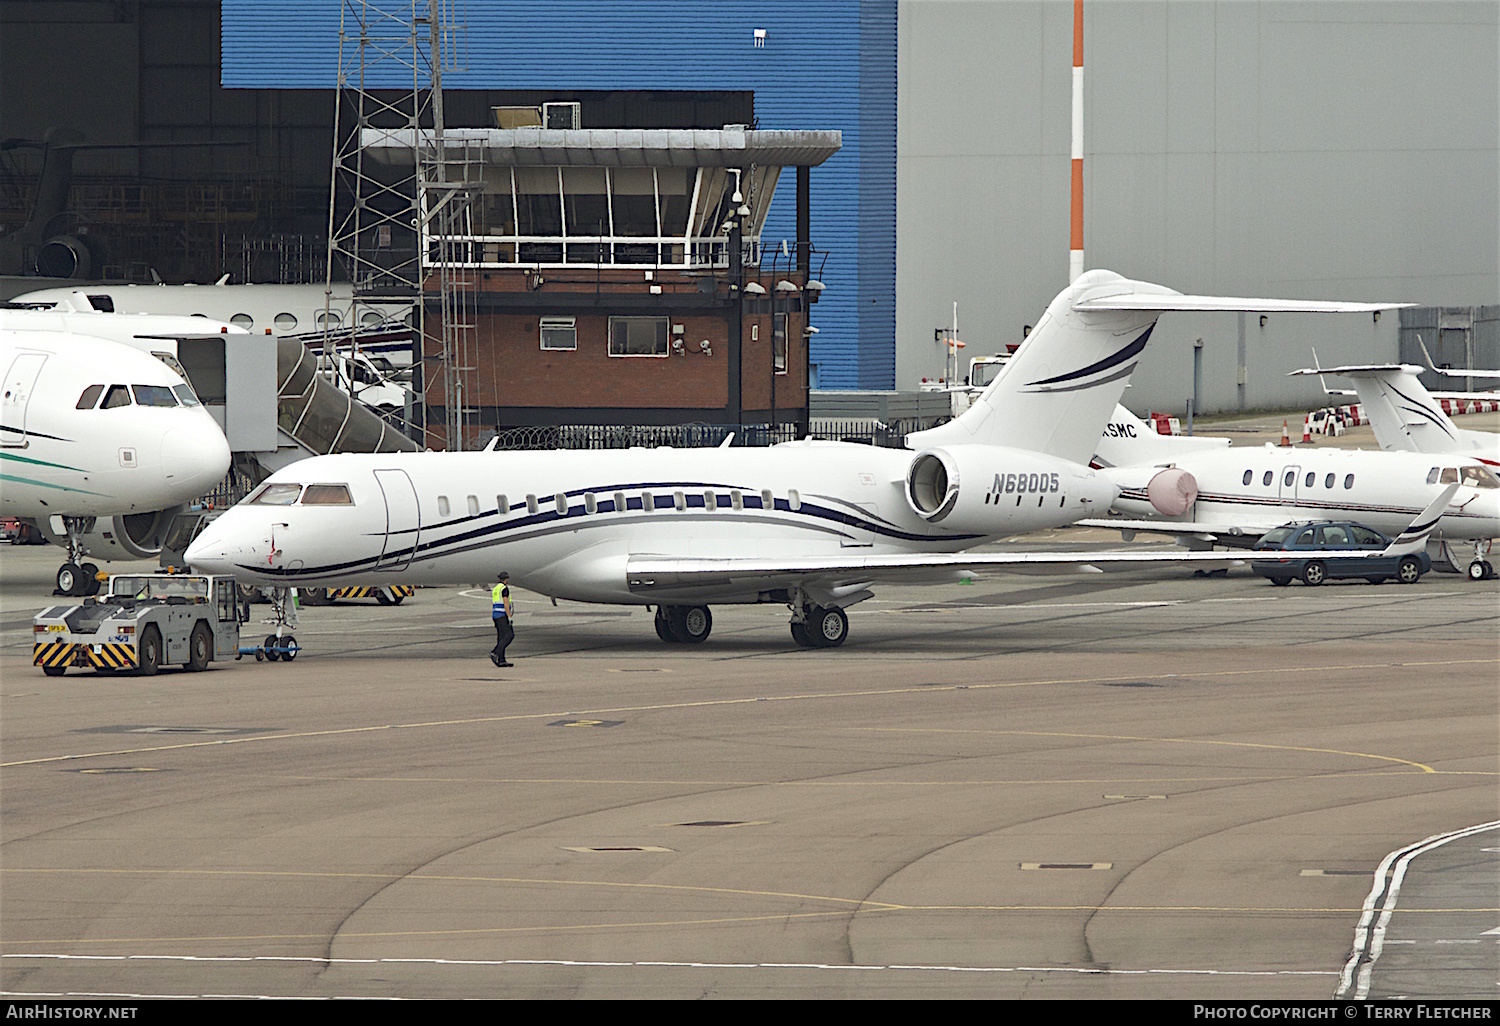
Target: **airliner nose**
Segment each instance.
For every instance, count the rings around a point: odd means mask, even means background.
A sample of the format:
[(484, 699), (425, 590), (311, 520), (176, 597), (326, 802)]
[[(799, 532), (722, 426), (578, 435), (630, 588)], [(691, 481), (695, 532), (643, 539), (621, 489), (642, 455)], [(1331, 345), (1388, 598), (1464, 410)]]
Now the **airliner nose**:
[(190, 544), (184, 554), (184, 561), (197, 571), (209, 573), (233, 573), (236, 568), (231, 557), (231, 547), (227, 543), (227, 533), (221, 524), (222, 518), (208, 524)]
[(178, 425), (168, 430), (162, 438), (161, 451), (161, 462), (173, 485), (192, 490), (194, 497), (215, 488), (228, 472), (231, 458), (228, 443), (218, 426), (205, 416), (206, 424)]

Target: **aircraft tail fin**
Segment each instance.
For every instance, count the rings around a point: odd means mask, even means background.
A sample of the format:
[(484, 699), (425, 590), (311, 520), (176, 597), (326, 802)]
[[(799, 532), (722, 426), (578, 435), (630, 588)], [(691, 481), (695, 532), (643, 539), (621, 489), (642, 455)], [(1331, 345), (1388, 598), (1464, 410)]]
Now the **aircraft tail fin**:
[(908, 436), (908, 448), (965, 443), (1001, 445), (1041, 452), (1079, 463), (1089, 462), (1161, 313), (1170, 311), (1313, 312), (1357, 312), (1388, 308), (1391, 304), (1346, 303), (1185, 295), (1160, 285), (1130, 280), (1108, 270), (1091, 270), (1083, 274), (1053, 300), (1042, 319), (1001, 372), (966, 412), (947, 424)]
[(1424, 549), (1430, 536), (1453, 497), (1459, 489), (1459, 485), (1455, 483), (1448, 486), (1442, 491), (1382, 553), (1383, 556), (1399, 556), (1416, 553)]
[(1382, 450), (1442, 452), (1452, 450), (1459, 438), (1461, 432), (1419, 380), (1420, 367), (1398, 364), (1369, 364), (1297, 370), (1288, 375), (1332, 374), (1349, 378), (1355, 385), (1360, 403)]

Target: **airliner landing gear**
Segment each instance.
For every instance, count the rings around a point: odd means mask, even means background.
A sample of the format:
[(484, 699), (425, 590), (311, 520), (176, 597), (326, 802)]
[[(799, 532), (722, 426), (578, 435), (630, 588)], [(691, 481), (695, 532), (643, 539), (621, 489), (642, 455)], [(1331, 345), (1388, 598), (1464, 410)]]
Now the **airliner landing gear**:
[(273, 662), (280, 660), (291, 662), (301, 650), (290, 630), (296, 623), (296, 608), (289, 588), (279, 587), (271, 590), (272, 615), (261, 622), (274, 626), (274, 632), (266, 637), (262, 645), (251, 649), (258, 661), (265, 660)]
[(97, 594), (101, 585), (96, 576), (99, 571), (97, 565), (81, 561), (86, 554), (82, 540), (82, 536), (92, 531), (97, 520), (93, 517), (63, 517), (69, 559), (58, 569), (56, 577), (56, 593), (68, 596), (83, 596)]
[(848, 631), (848, 617), (840, 607), (814, 606), (802, 608), (802, 620), (794, 619), (791, 624), (791, 633), (798, 645), (804, 647), (838, 647), (845, 641)]
[(1476, 581), (1495, 578), (1496, 574), (1493, 566), (1489, 561), (1476, 559), (1468, 565), (1468, 578)]
[(656, 611), (655, 626), (658, 635), (664, 642), (697, 644), (707, 640), (712, 628), (712, 617), (708, 606), (658, 606)]

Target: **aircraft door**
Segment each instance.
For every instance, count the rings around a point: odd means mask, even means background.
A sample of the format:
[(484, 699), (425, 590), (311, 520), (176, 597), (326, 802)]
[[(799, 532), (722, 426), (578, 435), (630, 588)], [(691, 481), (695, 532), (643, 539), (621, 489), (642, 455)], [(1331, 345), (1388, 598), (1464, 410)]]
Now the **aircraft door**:
[(0, 403), (0, 421), (7, 430), (0, 431), (0, 447), (24, 447), (28, 444), (26, 436), (28, 406), (40, 371), (47, 358), (46, 354), (34, 353), (21, 353), (15, 357), (6, 373)]
[(384, 496), (387, 518), (386, 533), (382, 553), (376, 564), (376, 570), (402, 570), (407, 567), (418, 545), (420, 533), (420, 509), (416, 490), (407, 473), (401, 470), (375, 470), (374, 474)]
[(1279, 490), (1279, 498), (1285, 502), (1297, 502), (1299, 497), (1298, 490), (1299, 483), (1298, 479), (1301, 473), (1300, 466), (1290, 465), (1282, 468), (1278, 482)]

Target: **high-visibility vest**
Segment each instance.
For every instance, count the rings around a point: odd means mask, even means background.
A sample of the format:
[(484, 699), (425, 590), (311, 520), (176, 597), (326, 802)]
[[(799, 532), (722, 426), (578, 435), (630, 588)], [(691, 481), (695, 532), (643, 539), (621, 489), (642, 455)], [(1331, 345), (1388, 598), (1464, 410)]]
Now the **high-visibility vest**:
[(506, 607), (506, 601), (508, 597), (508, 586), (504, 584), (496, 584), (492, 590), (492, 620), (508, 619), (508, 613)]

